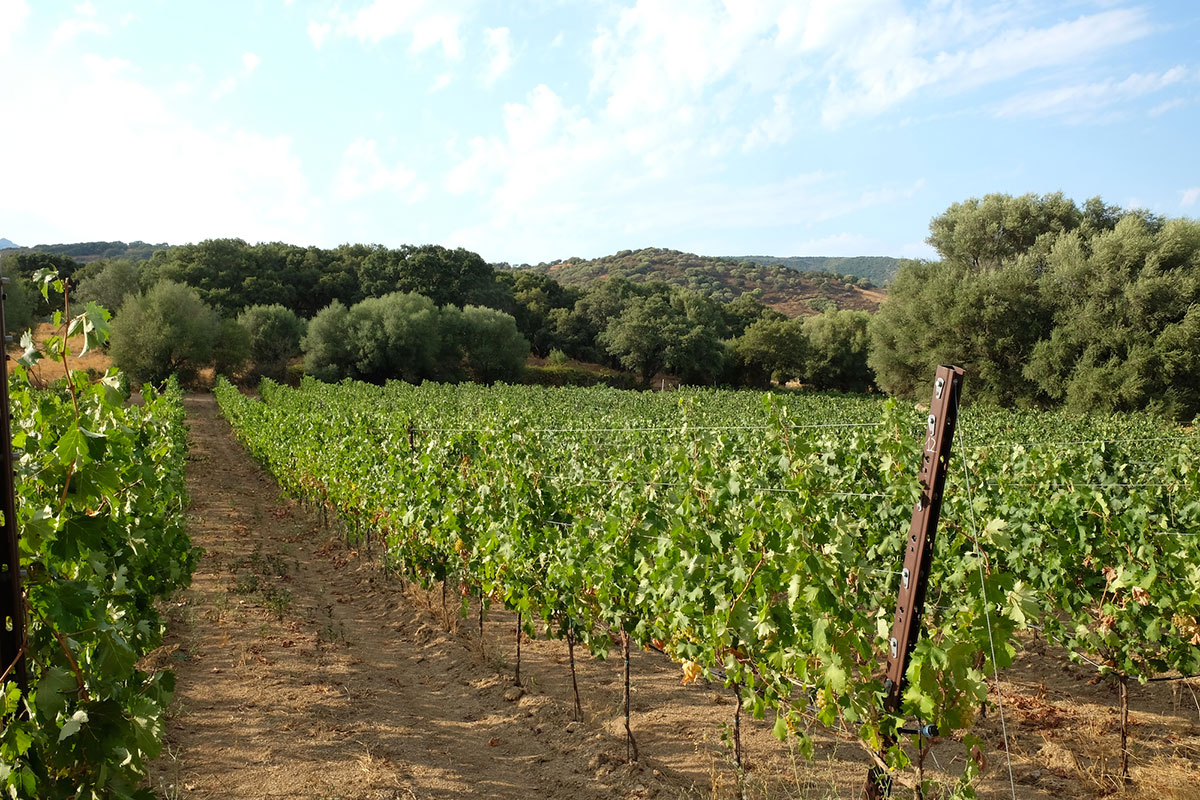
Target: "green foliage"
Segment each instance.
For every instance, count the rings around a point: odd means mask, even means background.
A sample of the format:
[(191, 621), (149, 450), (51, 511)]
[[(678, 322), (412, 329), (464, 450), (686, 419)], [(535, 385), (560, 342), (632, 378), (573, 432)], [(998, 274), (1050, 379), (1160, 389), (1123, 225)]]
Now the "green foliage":
[(1081, 211), (1059, 194), (1042, 197), (993, 195), (955, 205), (932, 222), (930, 240), (946, 259), (938, 264), (910, 263), (901, 268), (871, 326), (872, 343), (869, 361), (881, 389), (914, 398), (921, 379), (937, 363), (958, 363), (973, 377), (973, 396), (1004, 405), (1041, 405), (1062, 402), (1075, 411), (1155, 409), (1188, 420), (1200, 412), (1200, 313), (1195, 310), (1200, 299), (1200, 225), (1190, 219), (1165, 220), (1142, 211), (1124, 212), (1092, 198)]
[(806, 343), (806, 356), (804, 360), (803, 381), (815, 389), (866, 392), (872, 387), (874, 376), (867, 364), (869, 339), (868, 330), (870, 315), (864, 312), (846, 310), (827, 312), (821, 315), (798, 320)]
[(744, 256), (736, 259), (763, 265), (780, 265), (799, 272), (827, 272), (839, 277), (854, 278), (854, 283), (860, 288), (868, 289), (874, 286), (883, 286), (889, 283), (899, 266), (899, 259), (881, 256), (827, 257), (812, 256), (807, 257)]
[(230, 376), (239, 375), (245, 368), (250, 359), (251, 342), (249, 333), (236, 319), (220, 319), (213, 344), (212, 353), (213, 368), (216, 374)]
[(202, 301), (196, 289), (170, 280), (162, 280), (143, 294), (129, 298), (112, 325), (111, 355), (114, 364), (131, 375), (134, 380), (160, 383), (175, 374), (183, 383), (194, 379), (199, 369), (211, 364), (215, 346), (221, 333), (221, 320), (213, 310)]
[(597, 340), (626, 367), (639, 375), (644, 385), (648, 385), (653, 376), (666, 367), (668, 350), (673, 344), (673, 333), (679, 333), (677, 315), (661, 295), (655, 295), (648, 297), (634, 297), (621, 313), (612, 319)]
[(737, 259), (703, 256), (660, 248), (647, 248), (636, 251), (622, 251), (614, 255), (590, 260), (575, 258), (523, 267), (549, 275), (565, 286), (594, 287), (600, 282), (619, 278), (637, 284), (668, 284), (726, 303), (746, 294), (768, 305), (779, 307), (791, 315), (819, 310), (812, 304), (815, 299), (827, 300), (839, 308), (874, 309), (875, 302), (862, 296), (856, 287), (846, 288), (841, 275), (823, 271), (799, 271), (779, 264), (780, 259), (769, 259), (770, 264), (756, 263), (751, 259)]
[(20, 333), (30, 328), (34, 322), (34, 316), (38, 303), (38, 296), (26, 280), (13, 276), (4, 291), (4, 313), (7, 330), (3, 332), (18, 338)]
[(333, 382), (341, 379), (351, 361), (351, 331), (349, 325), (349, 310), (339, 301), (335, 301), (318, 313), (309, 323), (301, 344), (305, 357), (305, 372), (321, 381)]
[(106, 259), (125, 259), (139, 261), (149, 259), (153, 253), (159, 250), (170, 249), (166, 243), (154, 244), (138, 241), (126, 243), (121, 241), (97, 241), (66, 244), (40, 244), (30, 248), (23, 249), (68, 257), (77, 263), (84, 264)]
[(0, 257), (0, 273), (8, 277), (15, 283), (19, 280), (25, 281), (36, 288), (32, 296), (33, 304), (32, 317), (37, 318), (47, 317), (62, 305), (63, 299), (62, 289), (52, 289), (37, 296), (41, 286), (34, 276), (41, 274), (52, 275), (57, 279), (62, 278), (62, 287), (69, 285), (69, 280), (79, 265), (68, 256), (29, 250), (7, 250)]
[(528, 352), (528, 344), (520, 335), (511, 316), (489, 309), (469, 306), (463, 311), (448, 305), (440, 310), (429, 298), (413, 293), (395, 293), (376, 298), (369, 298), (348, 309), (336, 302), (320, 313), (311, 322), (302, 344), (307, 372), (325, 382), (351, 378), (379, 383), (393, 378), (409, 381), (461, 379), (466, 371), (482, 382), (516, 379)]
[(451, 250), (435, 245), (388, 248), (378, 245), (344, 245), (335, 249), (303, 248), (278, 242), (251, 245), (239, 239), (215, 239), (156, 252), (145, 267), (148, 283), (163, 278), (183, 282), (198, 289), (203, 300), (224, 314), (235, 315), (254, 305), (280, 304), (308, 318), (337, 299), (348, 307), (368, 298), (398, 292), (419, 292), (439, 304), (476, 302), (503, 303), (508, 295), (496, 285), (491, 268), (476, 254), (462, 249)]
[(463, 363), (473, 379), (484, 384), (498, 381), (515, 382), (521, 377), (530, 348), (529, 343), (518, 330), (515, 319), (510, 315), (491, 309), (478, 306), (466, 306), (456, 321), (457, 339), (463, 351)]
[(740, 337), (734, 341), (733, 348), (751, 383), (765, 388), (771, 380), (783, 383), (803, 375), (807, 354), (807, 341), (803, 331), (803, 323), (798, 320), (763, 318), (750, 325)]
[[(14, 682), (3, 684), (4, 731), (0, 738), (0, 783), (6, 796), (43, 800), (88, 797), (151, 799), (152, 793), (141, 787), (149, 761), (159, 754), (165, 710), (171, 698), (174, 680), (170, 673), (147, 674), (136, 667), (138, 660), (162, 642), (163, 626), (155, 604), (188, 582), (197, 557), (184, 532), (186, 501), (183, 478), (186, 440), (180, 391), (172, 382), (161, 394), (146, 386), (141, 405), (128, 404), (121, 375), (111, 372), (93, 384), (78, 370), (43, 390), (32, 386), (24, 366), (44, 357), (27, 342), (25, 356), (10, 378), (18, 517), (28, 613), (26, 657), (31, 672), (31, 692), (23, 701)], [(66, 322), (67, 333), (84, 335), (87, 349), (104, 344), (107, 313), (91, 304), (84, 313)], [(46, 341), (46, 357), (69, 363), (69, 353), (61, 336)]]
[(1003, 194), (988, 194), (981, 201), (975, 198), (952, 204), (948, 210), (931, 221), (928, 241), (946, 261), (974, 268), (996, 267), (1031, 249), (1043, 234), (1055, 235), (1078, 228), (1084, 218), (1073, 202), (1059, 192), (1040, 197), (1030, 194), (1014, 197)]
[[(986, 675), (1012, 661), (1014, 632), (1032, 620), (1050, 639), (1100, 663), (1102, 672), (1145, 679), (1165, 670), (1200, 671), (1200, 548), (1192, 532), (1200, 525), (1199, 439), (1148, 415), (1106, 418), (969, 409), (963, 414), (945, 498), (925, 620), (899, 715), (883, 709), (881, 677), (921, 455), (922, 414), (863, 397), (777, 396), (686, 389), (666, 394), (574, 389), (347, 383), (331, 386), (308, 381), (295, 391), (264, 382), (261, 403), (220, 384), (217, 398), (239, 437), (293, 495), (328, 507), (357, 536), (381, 539), (392, 567), (426, 586), (448, 579), (466, 584), (485, 601), (522, 612), (532, 634), (570, 638), (604, 654), (620, 630), (642, 645), (659, 640), (668, 654), (738, 686), (751, 713), (776, 716), (779, 736), (799, 736), (802, 752), (819, 729), (873, 748), (907, 719), (935, 723), (968, 754), (974, 713), (987, 699)], [(900, 769), (915, 751), (904, 742), (887, 756)]]
[(128, 298), (141, 293), (141, 272), (138, 263), (132, 260), (122, 259), (113, 261), (97, 262), (98, 270), (91, 271), (91, 267), (83, 268), (90, 273), (80, 280), (73, 294), (76, 300), (84, 302), (94, 302), (115, 312), (120, 310)]
[(305, 322), (289, 309), (279, 304), (251, 306), (239, 315), (238, 320), (249, 336), (249, 360), (254, 363), (256, 372), (279, 381), (284, 377), (289, 360), (301, 354), (301, 343), (306, 327)]
[(1200, 412), (1200, 222), (1183, 219), (1169, 220), (1156, 232), (1142, 219), (1131, 214), (1087, 242), (1077, 234), (1062, 237), (1047, 256), (1041, 289), (1054, 314), (1054, 329), (1034, 347), (1026, 372), (1048, 396), (1065, 402), (1070, 409), (1112, 411), (1151, 408), (1188, 420)]

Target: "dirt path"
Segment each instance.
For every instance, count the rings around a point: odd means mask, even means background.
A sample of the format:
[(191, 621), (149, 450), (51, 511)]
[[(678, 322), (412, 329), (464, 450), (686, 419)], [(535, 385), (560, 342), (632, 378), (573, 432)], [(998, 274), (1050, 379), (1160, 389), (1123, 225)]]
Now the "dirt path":
[[(167, 731), (165, 756), (156, 766), (153, 784), (169, 798), (314, 798), (567, 797), (576, 798), (678, 796), (693, 779), (656, 770), (652, 760), (632, 767), (623, 764), (624, 742), (600, 725), (570, 723), (569, 695), (556, 697), (547, 688), (566, 682), (541, 678), (549, 670), (563, 672), (546, 653), (528, 652), (522, 664), (527, 690), (516, 692), (500, 640), (512, 642), (516, 629), (507, 614), (487, 622), (488, 655), (481, 657), (477, 635), (446, 633), (438, 615), (335, 539), (309, 514), (287, 499), (233, 440), (210, 395), (187, 398), (192, 449), (188, 470), (191, 535), (205, 551), (192, 585), (171, 607), (169, 643), (154, 658), (176, 671), (178, 690)], [(602, 664), (616, 685), (618, 662)], [(591, 682), (601, 667), (590, 664), (584, 671)]]
[[(511, 614), (489, 614), (481, 647), (474, 608), (460, 624), (454, 612), (447, 632), (439, 596), (406, 589), (343, 544), (317, 517), (291, 502), (235, 442), (211, 395), (187, 397), (191, 445), (188, 473), (191, 535), (204, 552), (192, 584), (169, 608), (169, 639), (148, 666), (174, 669), (179, 689), (167, 723), (164, 756), (153, 766), (152, 783), (164, 798), (375, 800), (442, 798), (709, 798), (733, 796), (734, 772), (723, 732), (732, 721), (733, 696), (721, 686), (681, 686), (679, 668), (654, 654), (634, 654), (633, 725), (643, 759), (626, 765), (621, 704), (621, 660), (580, 658), (578, 674), (586, 721), (571, 722), (571, 692), (565, 644), (556, 640), (523, 642), (520, 691), (512, 681), (516, 627)], [(1017, 797), (1092, 797), (1112, 787), (1114, 707), (1111, 689), (1087, 684), (1088, 673), (1032, 642), (1002, 680)], [(1200, 702), (1188, 686), (1157, 684), (1139, 689), (1135, 709), (1135, 797), (1151, 792), (1163, 800), (1200, 797)], [(771, 721), (742, 720), (749, 796), (777, 799), (855, 797), (865, 775), (865, 761), (855, 746), (819, 736), (816, 761), (806, 765), (771, 737)], [(998, 722), (994, 715), (981, 726), (993, 765), (981, 786), (983, 797), (1011, 797)], [(962, 746), (948, 739), (933, 755), (949, 766), (962, 758)]]

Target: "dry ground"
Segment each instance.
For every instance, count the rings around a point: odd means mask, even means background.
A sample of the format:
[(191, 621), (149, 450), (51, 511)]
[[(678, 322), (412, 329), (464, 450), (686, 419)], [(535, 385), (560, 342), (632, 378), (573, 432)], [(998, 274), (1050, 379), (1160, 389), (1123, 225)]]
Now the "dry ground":
[[(187, 399), (192, 450), (189, 471), (191, 535), (205, 551), (191, 588), (172, 600), (168, 643), (150, 661), (176, 670), (179, 690), (168, 723), (165, 752), (153, 770), (152, 783), (166, 798), (500, 798), (731, 797), (736, 780), (722, 730), (733, 720), (733, 696), (719, 685), (681, 686), (679, 668), (655, 653), (634, 654), (633, 725), (643, 759), (626, 765), (621, 706), (621, 660), (580, 658), (579, 676), (586, 721), (574, 724), (564, 643), (526, 640), (522, 647), (522, 690), (513, 687), (515, 627), (511, 614), (490, 614), (480, 643), (474, 606), (465, 619), (442, 616), (440, 592), (428, 595), (384, 575), (366, 554), (351, 551), (316, 516), (281, 496), (278, 488), (237, 445), (209, 395)], [(1000, 683), (1014, 777), (1011, 788), (997, 712), (981, 724), (990, 765), (981, 788), (984, 797), (1094, 798), (1114, 789), (1117, 745), (1115, 691), (1032, 639), (1019, 658)], [(1162, 683), (1133, 689), (1134, 785), (1123, 797), (1200, 798), (1200, 704), (1192, 685)], [(866, 764), (856, 746), (822, 737), (814, 764), (803, 763), (771, 736), (769, 721), (745, 721), (746, 795), (776, 798), (856, 797)], [(927, 765), (961, 770), (964, 748), (949, 738), (935, 746)]]

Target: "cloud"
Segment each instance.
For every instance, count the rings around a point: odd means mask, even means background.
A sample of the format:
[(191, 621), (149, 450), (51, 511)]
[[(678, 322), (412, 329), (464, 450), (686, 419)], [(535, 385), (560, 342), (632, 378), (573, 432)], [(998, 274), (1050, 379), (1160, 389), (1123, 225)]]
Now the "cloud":
[(1200, 187), (1192, 187), (1181, 192), (1180, 206), (1186, 208), (1195, 205), (1200, 198)]
[(328, 22), (309, 22), (308, 32), (316, 47), (320, 48), (330, 33), (356, 39), (365, 44), (377, 44), (392, 37), (402, 35), (410, 37), (410, 51), (420, 53), (439, 45), (447, 58), (457, 60), (463, 56), (463, 47), (459, 31), (464, 21), (464, 12), (438, 0), (375, 0), (354, 13), (348, 14), (335, 9)]
[[(33, 118), (49, 118), (64, 106), (85, 118), (107, 120), (83, 138), (68, 126), (0, 126), (0, 150), (24, 154), (6, 164), (6, 184), (20, 190), (0, 194), (0, 216), (18, 221), (18, 227), (37, 232), (34, 238), (68, 241), (121, 238), (182, 243), (212, 237), (232, 236), (255, 240), (285, 240), (303, 243), (319, 240), (322, 218), (289, 137), (264, 135), (227, 125), (195, 122), (180, 115), (163, 97), (139, 81), (132, 65), (123, 60), (86, 56), (73, 60), (56, 56), (30, 66), (30, 80), (0, 85), (0, 106), (19, 108)], [(111, 115), (112, 108), (134, 109), (136, 113)]]
[(615, 23), (601, 27), (592, 44), (593, 73), (590, 90), (605, 101), (607, 113), (618, 120), (656, 114), (686, 105), (696, 107), (717, 92), (728, 92), (735, 99), (787, 92), (793, 108), (812, 108), (827, 127), (837, 127), (849, 120), (880, 115), (901, 104), (922, 96), (942, 97), (1049, 69), (1078, 65), (1153, 32), (1145, 9), (1112, 8), (1066, 21), (1050, 16), (1055, 13), (1027, 3), (932, 2), (909, 10), (893, 0), (789, 2), (785, 0), (721, 3), (710, 0), (640, 0), (619, 14)]
[(334, 181), (333, 194), (338, 200), (351, 200), (383, 191), (400, 192), (411, 189), (416, 177), (415, 173), (398, 162), (393, 169), (386, 168), (377, 152), (378, 146), (374, 139), (360, 137), (353, 140), (343, 155), (342, 162)]
[(488, 85), (493, 84), (509, 70), (512, 65), (510, 30), (506, 27), (488, 28), (484, 30), (488, 63), (484, 73), (484, 83)]
[(1078, 121), (1089, 119), (1097, 112), (1114, 105), (1154, 93), (1181, 82), (1188, 77), (1188, 70), (1180, 65), (1160, 74), (1147, 74), (1135, 73), (1120, 81), (1109, 80), (1084, 84), (1079, 84), (1019, 95), (1007, 100), (995, 109), (994, 114), (999, 117), (1032, 116), (1036, 117), (1063, 116)]
[(1041, 28), (1005, 26), (972, 36), (969, 41), (959, 41), (948, 23), (962, 8), (949, 5), (949, 10), (922, 17), (900, 14), (884, 15), (871, 21), (860, 35), (850, 37), (832, 51), (828, 68), (831, 88), (822, 105), (822, 121), (834, 127), (852, 118), (880, 114), (923, 91), (935, 89), (951, 94), (1016, 77), (1035, 70), (1078, 64), (1112, 48), (1145, 37), (1153, 30), (1142, 9), (1114, 9)]
[(332, 25), (328, 23), (321, 23), (314, 21), (309, 21), (307, 28), (307, 32), (316, 49), (321, 49), (326, 39), (332, 31)]
[(51, 46), (60, 47), (85, 34), (106, 35), (109, 30), (108, 26), (96, 20), (97, 12), (90, 0), (86, 0), (73, 8), (75, 16), (65, 19), (55, 30), (51, 38)]
[(780, 92), (774, 96), (772, 110), (757, 121), (746, 136), (743, 151), (751, 151), (773, 145), (786, 143), (791, 137), (793, 132), (793, 118), (787, 93)]
[(29, 9), (25, 0), (0, 0), (0, 54), (7, 52), (13, 39), (20, 31), (29, 13)]
[(256, 70), (261, 63), (261, 58), (253, 52), (245, 52), (241, 58), (242, 68), (239, 74), (225, 76), (213, 93), (213, 99), (219, 99), (231, 93), (236, 89), (240, 82), (250, 77)]

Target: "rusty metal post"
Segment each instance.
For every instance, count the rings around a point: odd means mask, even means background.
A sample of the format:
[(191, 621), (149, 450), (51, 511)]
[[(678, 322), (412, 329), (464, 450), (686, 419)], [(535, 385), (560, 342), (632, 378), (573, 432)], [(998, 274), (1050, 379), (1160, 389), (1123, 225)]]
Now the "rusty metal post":
[[(938, 368), (926, 427), (919, 478), (922, 494), (914, 510), (907, 540), (896, 610), (886, 663), (884, 708), (890, 713), (897, 713), (901, 706), (911, 649), (919, 638), (931, 564), (964, 374), (961, 368), (943, 365)], [(868, 800), (877, 800), (890, 796), (891, 778), (881, 766), (873, 765), (869, 771), (864, 796)], [(886, 758), (886, 752), (895, 742), (895, 737), (885, 737), (879, 756)]]
[(13, 458), (7, 365), (8, 360), (7, 347), (9, 340), (4, 312), (3, 301), (7, 298), (3, 288), (8, 285), (8, 279), (0, 276), (0, 330), (5, 348), (5, 374), (0, 382), (0, 503), (3, 514), (3, 525), (0, 529), (0, 668), (6, 676), (5, 680), (15, 681), (24, 696), (28, 691), (28, 677), (25, 659), (25, 613), (20, 568), (14, 478), (15, 463)]

